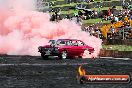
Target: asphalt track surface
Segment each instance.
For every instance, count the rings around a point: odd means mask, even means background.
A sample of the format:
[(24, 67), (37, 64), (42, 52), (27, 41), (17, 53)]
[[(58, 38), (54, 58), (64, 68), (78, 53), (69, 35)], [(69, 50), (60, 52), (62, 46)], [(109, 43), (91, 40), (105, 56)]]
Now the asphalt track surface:
[(106, 83), (99, 83), (79, 84), (77, 81), (76, 75), (77, 77), (77, 72), (78, 66), (82, 65), (83, 68), (86, 69), (86, 73), (89, 74), (129, 74), (132, 78), (132, 59), (123, 59), (105, 58), (89, 59), (78, 59), (72, 60), (74, 59), (60, 60), (53, 59), (51, 60), (44, 60), (40, 57), (22, 56), (0, 56), (0, 88), (132, 88), (132, 84), (131, 80), (129, 83), (110, 84)]

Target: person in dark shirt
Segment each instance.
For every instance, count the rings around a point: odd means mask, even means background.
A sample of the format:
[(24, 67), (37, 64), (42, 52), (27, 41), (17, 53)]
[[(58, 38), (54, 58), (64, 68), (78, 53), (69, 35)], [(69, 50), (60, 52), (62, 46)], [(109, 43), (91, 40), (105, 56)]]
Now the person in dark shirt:
[(132, 20), (132, 13), (130, 16), (130, 20)]
[(55, 21), (55, 14), (53, 13), (51, 17), (51, 21)]
[(70, 19), (70, 17), (68, 13), (66, 16), (66, 19)]

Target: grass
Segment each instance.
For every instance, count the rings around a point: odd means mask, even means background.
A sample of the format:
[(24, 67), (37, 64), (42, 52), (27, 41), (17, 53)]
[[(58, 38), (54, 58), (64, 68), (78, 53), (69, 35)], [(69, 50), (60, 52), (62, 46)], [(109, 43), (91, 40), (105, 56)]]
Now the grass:
[[(85, 20), (83, 22), (83, 24), (95, 24), (101, 21), (101, 19), (99, 18), (95, 19), (93, 19)], [(74, 6), (78, 3), (72, 3), (70, 4), (64, 4), (60, 5), (52, 6), (53, 8), (58, 7), (72, 6)], [(79, 10), (74, 10), (70, 9), (69, 11), (61, 11), (61, 14), (73, 14), (73, 13), (78, 11)], [(101, 10), (107, 10), (111, 7), (103, 7), (101, 8), (100, 9)], [(99, 9), (98, 7), (94, 8), (90, 8), (93, 10), (99, 11)], [(117, 6), (115, 7), (119, 10), (122, 9), (122, 6)], [(101, 23), (110, 23), (110, 21), (104, 21)], [(95, 3), (99, 1), (101, 0), (94, 0), (96, 1), (92, 3)], [(87, 4), (89, 3), (83, 2), (80, 3)], [(56, 0), (59, 1), (65, 1), (63, 0)], [(114, 0), (109, 0), (112, 1), (116, 1)], [(53, 12), (50, 12), (51, 15)], [(105, 1), (108, 2), (110, 1)]]
[[(67, 11), (61, 11), (61, 14), (72, 14), (77, 11), (79, 10), (69, 10)], [(50, 12), (50, 14), (53, 14), (55, 12)]]
[[(101, 22), (102, 19), (100, 18), (95, 18), (97, 19), (93, 19), (83, 20), (83, 24), (95, 24), (99, 22)], [(76, 11), (74, 10), (71, 10), (67, 11), (61, 11), (61, 14), (72, 14)], [(101, 23), (110, 23), (110, 21), (104, 21)], [(52, 14), (54, 12), (49, 13)]]
[[(104, 2), (113, 1), (121, 1), (119, 0), (104, 0)], [(93, 0), (96, 2), (103, 1), (101, 0)]]
[[(59, 5), (51, 6), (52, 8), (57, 7), (61, 7), (70, 6), (74, 6), (78, 4), (86, 4), (86, 5), (99, 2), (101, 1), (99, 0), (95, 1), (90, 3), (84, 2), (75, 3), (73, 2), (69, 4), (65, 4)], [(55, 0), (57, 1), (53, 1), (51, 2), (63, 1), (65, 0)], [(103, 1), (106, 2), (111, 2), (116, 0), (111, 0), (109, 1)], [(118, 1), (119, 0), (117, 0), (117, 1)]]
[(107, 49), (109, 49), (109, 47), (113, 47), (110, 49), (112, 50), (125, 51), (132, 51), (132, 46), (124, 45), (103, 45), (102, 48), (106, 50)]
[[(101, 10), (107, 10), (112, 7), (103, 7), (101, 8), (100, 9)], [(122, 6), (116, 6), (117, 11), (118, 10), (121, 10), (122, 8)], [(98, 11), (99, 9), (99, 8), (90, 8), (93, 10)]]
[[(87, 24), (91, 23), (95, 24), (101, 21), (103, 19), (100, 18), (96, 18), (98, 19), (93, 19), (85, 20), (84, 19), (83, 24)], [(110, 21), (104, 21), (101, 23), (110, 23)]]
[(78, 12), (80, 10), (70, 10), (68, 11), (61, 11), (62, 14), (73, 14), (74, 12)]
[(93, 19), (85, 20), (83, 22), (84, 24), (89, 23), (97, 23), (101, 21), (101, 19), (99, 18), (95, 19)]
[(53, 6), (51, 6), (52, 8), (57, 7), (61, 7), (70, 6), (74, 6), (78, 3), (73, 3), (69, 4), (65, 4)]
[(55, 0), (58, 1), (65, 1), (63, 0)]
[[(62, 14), (68, 14), (70, 13), (68, 12), (73, 13), (76, 11), (74, 10), (70, 9), (72, 10), (65, 11), (61, 11)], [(107, 10), (111, 7), (103, 7), (102, 9), (101, 7), (100, 10)], [(122, 9), (122, 6), (117, 6), (115, 7), (119, 10)], [(90, 8), (93, 10), (97, 11), (100, 9), (99, 8)], [(65, 6), (67, 5), (62, 5), (62, 7)], [(69, 5), (68, 3), (67, 7)], [(80, 10), (76, 10), (77, 11), (78, 11)]]
[[(62, 14), (69, 14), (70, 12), (70, 14), (75, 12), (76, 11), (80, 11), (78, 10), (71, 10), (73, 9), (66, 11), (61, 11)], [(101, 10), (109, 10), (107, 9), (111, 7), (109, 7), (104, 7), (100, 9)], [(100, 8), (90, 8), (93, 10), (98, 11), (99, 9)], [(122, 7), (121, 6), (117, 6), (117, 8), (119, 11)], [(64, 6), (64, 5), (63, 4), (63, 6)], [(65, 4), (65, 6), (66, 6), (66, 5)]]

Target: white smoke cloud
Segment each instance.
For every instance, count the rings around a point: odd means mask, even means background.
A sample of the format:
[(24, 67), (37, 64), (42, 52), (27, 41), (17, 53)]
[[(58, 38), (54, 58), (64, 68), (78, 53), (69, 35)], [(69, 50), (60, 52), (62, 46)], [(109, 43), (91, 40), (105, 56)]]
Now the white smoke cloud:
[(6, 9), (4, 8), (12, 10), (18, 10), (19, 12), (20, 8), (22, 10), (31, 10), (29, 11), (34, 10), (36, 10), (36, 1), (38, 0), (0, 0), (0, 7)]
[(13, 7), (14, 10), (7, 9), (9, 10), (3, 10), (3, 11), (0, 9), (2, 12), (0, 15), (0, 53), (2, 54), (21, 55), (39, 55), (38, 50), (37, 51), (38, 46), (47, 44), (47, 43), (49, 39), (68, 38), (74, 38), (83, 40), (85, 43), (94, 48), (95, 48), (95, 52), (93, 55), (96, 57), (98, 55), (101, 48), (101, 43), (103, 42), (99, 39), (89, 35), (88, 33), (82, 31), (80, 26), (73, 22), (68, 20), (63, 20), (58, 23), (53, 23), (49, 21), (50, 17), (48, 13), (45, 13), (34, 11), (34, 0), (7, 0), (10, 2), (3, 2), (6, 3), (10, 3), (10, 6), (14, 6)]

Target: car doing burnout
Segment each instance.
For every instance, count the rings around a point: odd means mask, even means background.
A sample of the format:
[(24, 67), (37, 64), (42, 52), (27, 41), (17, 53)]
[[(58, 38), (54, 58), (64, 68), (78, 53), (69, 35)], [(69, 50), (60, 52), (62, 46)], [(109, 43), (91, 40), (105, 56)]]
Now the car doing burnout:
[(93, 53), (94, 52), (94, 48), (91, 47), (85, 44), (83, 41), (75, 39), (60, 39), (56, 40), (51, 40), (49, 41), (49, 45), (41, 46), (38, 47), (38, 52), (40, 52), (43, 59), (46, 59), (50, 56), (57, 56), (61, 59), (72, 58), (76, 57), (80, 57), (80, 59), (83, 55), (85, 51), (89, 52), (89, 54)]

